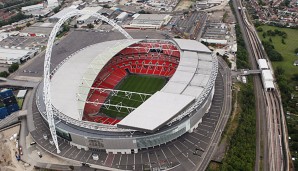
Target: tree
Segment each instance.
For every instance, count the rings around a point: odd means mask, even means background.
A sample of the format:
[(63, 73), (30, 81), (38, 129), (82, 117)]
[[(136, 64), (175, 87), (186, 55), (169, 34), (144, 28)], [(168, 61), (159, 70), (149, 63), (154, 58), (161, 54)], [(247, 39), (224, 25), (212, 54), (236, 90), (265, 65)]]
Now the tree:
[(63, 24), (63, 32), (68, 32), (70, 28), (69, 27), (67, 24)]
[(28, 22), (26, 23), (26, 27), (28, 27), (32, 25), (30, 24), (32, 23)]
[(298, 48), (295, 49), (295, 54), (298, 54)]
[(0, 72), (0, 77), (4, 77), (5, 78), (9, 76), (9, 73), (7, 71), (4, 71)]
[(90, 24), (87, 24), (87, 27), (90, 29), (94, 28), (94, 25), (92, 23), (88, 23)]
[(8, 69), (9, 72), (12, 73), (16, 71), (19, 67), (19, 64), (17, 63), (13, 63)]
[(292, 80), (298, 82), (298, 74), (295, 74), (292, 76)]
[(278, 66), (275, 71), (275, 74), (278, 76), (283, 75), (285, 71), (282, 67)]
[(112, 8), (108, 5), (106, 4), (102, 6), (105, 8)]
[(58, 13), (60, 9), (60, 6), (59, 6), (53, 9), (54, 14), (55, 13)]
[(281, 39), (282, 44), (286, 44), (284, 39), (282, 37), (282, 41)]
[(262, 32), (264, 30), (260, 27), (258, 27), (257, 30), (258, 32)]

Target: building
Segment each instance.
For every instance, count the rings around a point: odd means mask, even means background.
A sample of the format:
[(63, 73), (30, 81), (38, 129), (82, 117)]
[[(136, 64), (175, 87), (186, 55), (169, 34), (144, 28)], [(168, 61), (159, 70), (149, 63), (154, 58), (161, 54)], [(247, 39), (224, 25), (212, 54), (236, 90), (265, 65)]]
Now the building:
[[(192, 132), (202, 122), (202, 118), (209, 109), (211, 105), (215, 89), (215, 80), (217, 76), (218, 68), (217, 58), (207, 47), (195, 40), (177, 39), (171, 40), (125, 39), (98, 43), (79, 50), (66, 59), (55, 68), (51, 80), (51, 98), (55, 120), (58, 135), (68, 141), (68, 143), (80, 149), (91, 150), (103, 150), (114, 153), (128, 154), (137, 153), (141, 149), (159, 146), (177, 138), (188, 132)], [(135, 73), (145, 75), (156, 75), (167, 77), (169, 81), (158, 91), (153, 94), (139, 106), (122, 119), (107, 117), (92, 116), (92, 113), (96, 113), (102, 108), (109, 106), (106, 97), (116, 95), (110, 91), (122, 80), (126, 78), (128, 73)], [(36, 92), (36, 106), (44, 120), (47, 121), (42, 83)], [(94, 88), (100, 88), (104, 84), (110, 88), (109, 93), (93, 92)], [(112, 51), (106, 50), (115, 45)], [(98, 82), (103, 77), (104, 81)]]
[[(86, 24), (93, 23), (96, 19), (97, 21), (97, 18), (90, 15), (84, 14), (86, 15), (83, 15), (76, 20), (77, 23), (80, 24)], [(94, 13), (97, 13), (104, 7), (98, 6), (94, 7), (86, 7), (81, 10), (84, 11), (90, 11)]]
[(78, 10), (78, 8), (77, 10), (78, 5), (72, 5), (72, 6), (62, 9), (62, 10), (50, 17), (49, 16), (49, 20), (51, 23), (55, 23), (56, 22), (68, 13), (73, 11)]
[(35, 56), (36, 52), (37, 51), (29, 50), (19, 49), (4, 48), (0, 48), (0, 63), (7, 64), (17, 63), (20, 64), (31, 58)]
[(22, 7), (21, 10), (23, 13), (27, 13), (33, 11), (40, 10), (44, 9), (44, 4), (42, 3), (34, 5), (33, 5)]
[(128, 13), (126, 12), (121, 12), (116, 18), (117, 21), (123, 21), (128, 17)]
[(225, 45), (228, 43), (227, 38), (227, 33), (228, 33), (226, 24), (222, 23), (207, 23), (203, 32), (203, 34), (200, 40), (201, 41), (212, 44)]
[(167, 14), (136, 14), (133, 16), (134, 18), (129, 25), (123, 25), (123, 27), (128, 28), (132, 28), (149, 29), (158, 29), (162, 27), (163, 25), (167, 25), (170, 20), (171, 20), (172, 16), (171, 16)]
[(59, 6), (58, 0), (47, 0), (47, 8), (52, 8), (52, 9)]
[(293, 64), (294, 66), (298, 66), (298, 60), (295, 60)]

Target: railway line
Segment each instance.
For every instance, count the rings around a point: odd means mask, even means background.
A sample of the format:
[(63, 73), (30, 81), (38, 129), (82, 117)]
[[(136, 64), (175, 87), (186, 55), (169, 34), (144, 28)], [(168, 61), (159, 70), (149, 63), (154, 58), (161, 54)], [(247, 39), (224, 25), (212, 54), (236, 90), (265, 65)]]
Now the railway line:
[[(257, 107), (257, 111), (262, 111), (261, 109), (262, 105), (258, 103), (264, 100), (265, 104), (265, 113), (258, 113), (257, 120), (257, 132), (261, 127), (263, 125), (262, 129), (264, 141), (263, 139), (263, 170), (270, 170), (274, 171), (285, 170), (289, 170), (289, 151), (287, 139), (287, 130), (283, 111), (279, 93), (278, 88), (274, 91), (266, 91), (262, 85), (260, 77), (256, 78), (254, 78), (255, 89), (260, 89), (256, 95), (261, 95), (264, 97), (258, 97)], [(256, 32), (253, 26), (249, 22), (243, 9), (241, 2), (237, 0), (234, 0), (234, 4), (238, 7), (238, 11), (239, 13), (242, 26), (248, 41), (247, 40), (248, 45), (251, 50), (251, 56), (254, 58), (251, 58), (252, 69), (258, 69), (257, 62), (260, 59), (266, 59), (269, 61), (261, 42), (258, 37)], [(261, 133), (259, 133), (257, 139), (256, 161), (256, 165), (255, 170), (260, 170), (259, 162), (261, 161), (260, 156), (261, 151), (260, 147), (262, 142), (261, 139)], [(273, 69), (270, 63), (268, 62), (271, 73), (273, 73)], [(274, 87), (277, 87), (276, 83)]]

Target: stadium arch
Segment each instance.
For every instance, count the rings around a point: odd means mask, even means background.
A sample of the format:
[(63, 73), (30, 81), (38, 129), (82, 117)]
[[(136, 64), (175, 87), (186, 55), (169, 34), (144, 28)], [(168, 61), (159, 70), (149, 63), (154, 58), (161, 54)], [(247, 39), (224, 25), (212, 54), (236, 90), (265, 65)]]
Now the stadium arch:
[(52, 49), (54, 42), (56, 36), (59, 30), (63, 23), (69, 19), (69, 18), (80, 15), (90, 15), (96, 17), (101, 20), (106, 22), (110, 25), (112, 26), (125, 36), (128, 40), (133, 38), (123, 29), (113, 21), (104, 16), (100, 14), (89, 11), (83, 11), (77, 10), (79, 11), (74, 11), (69, 13), (64, 16), (57, 22), (53, 28), (48, 41), (45, 55), (44, 68), (44, 85), (43, 89), (45, 105), (46, 113), (47, 118), (52, 138), (58, 153), (60, 153), (57, 137), (55, 125), (54, 120), (52, 104), (51, 99), (50, 86), (51, 70), (50, 72), (51, 57)]

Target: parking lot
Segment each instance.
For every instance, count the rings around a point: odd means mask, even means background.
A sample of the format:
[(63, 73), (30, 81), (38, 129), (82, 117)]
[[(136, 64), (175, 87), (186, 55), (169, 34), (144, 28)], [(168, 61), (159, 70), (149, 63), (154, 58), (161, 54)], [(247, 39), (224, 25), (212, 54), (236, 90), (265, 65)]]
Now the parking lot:
[(45, 37), (28, 37), (14, 36), (10, 36), (5, 39), (1, 41), (0, 40), (0, 45), (1, 47), (10, 48), (19, 48), (23, 49), (40, 48), (41, 46), (45, 46), (47, 42), (47, 38)]
[[(90, 30), (77, 30), (71, 32), (63, 39), (58, 43), (55, 44), (53, 48), (51, 62), (52, 64), (51, 69), (53, 69), (53, 66), (57, 66), (60, 62), (73, 53), (89, 45), (106, 41), (121, 39), (126, 39), (120, 32), (113, 30), (109, 32), (102, 32)], [(17, 76), (42, 77), (43, 73), (44, 53), (23, 64), (25, 66), (21, 68), (14, 74)], [(161, 39), (166, 38), (158, 32), (154, 30), (128, 30), (127, 32), (134, 38), (145, 39), (147, 34), (149, 39)]]

